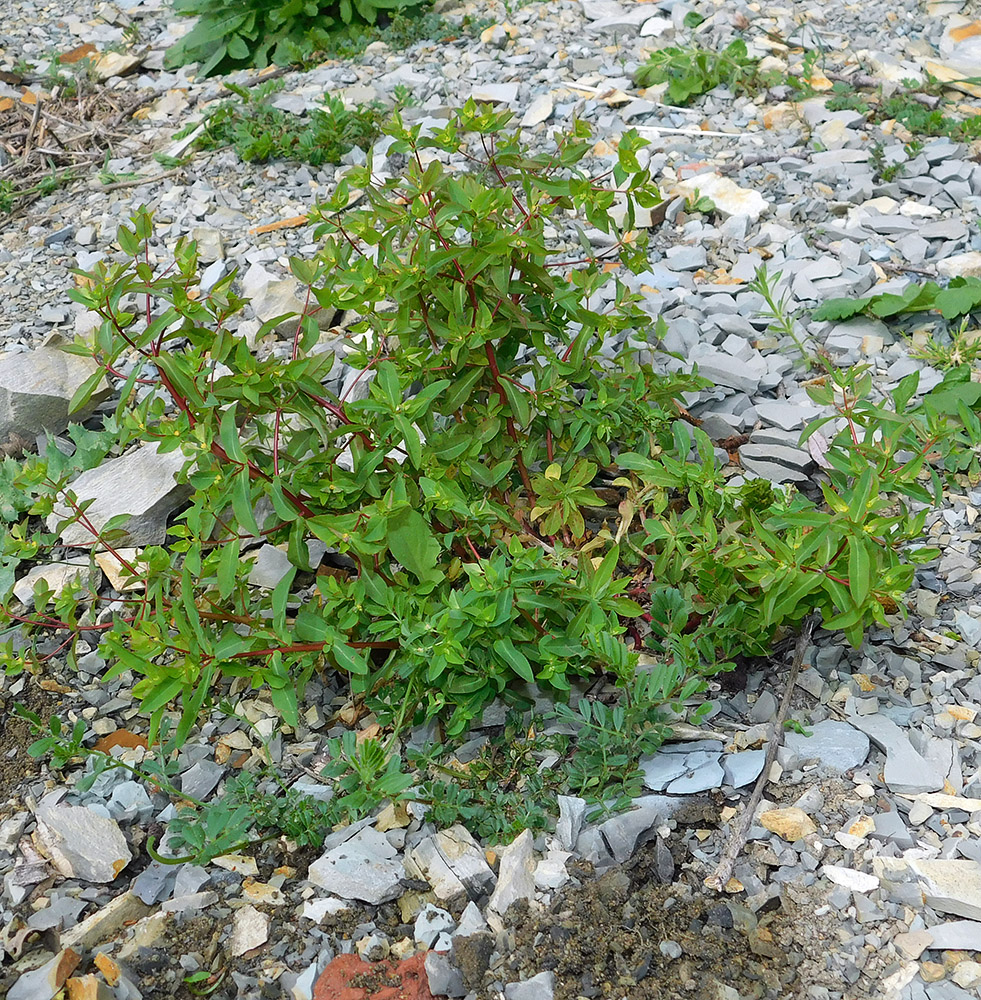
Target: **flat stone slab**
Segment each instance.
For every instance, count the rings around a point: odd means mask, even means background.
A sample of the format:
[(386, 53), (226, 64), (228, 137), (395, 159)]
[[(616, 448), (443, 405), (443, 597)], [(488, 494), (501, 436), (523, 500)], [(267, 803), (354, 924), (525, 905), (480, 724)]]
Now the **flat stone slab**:
[(372, 828), (365, 828), (344, 843), (326, 852), (309, 867), (308, 881), (344, 899), (355, 899), (375, 905), (396, 899), (402, 892), (401, 879), (405, 877), (405, 868), (395, 849), (383, 834)]
[(884, 775), (885, 784), (894, 792), (915, 794), (940, 790), (944, 787), (945, 774), (939, 764), (928, 760), (916, 751), (903, 731), (898, 725), (882, 714), (850, 717), (850, 724), (863, 732), (887, 754)]
[(974, 920), (960, 920), (949, 922), (929, 928), (927, 932), (933, 941), (926, 947), (938, 950), (957, 950), (981, 952), (981, 922)]
[(920, 879), (927, 905), (943, 912), (950, 913), (976, 921), (981, 921), (981, 863), (965, 860), (930, 859), (909, 861), (909, 867)]
[[(191, 495), (191, 487), (177, 483), (176, 478), (186, 461), (181, 450), (160, 454), (155, 443), (133, 449), (122, 456), (103, 463), (96, 468), (84, 472), (68, 485), (79, 501), (94, 500), (85, 512), (85, 517), (97, 531), (105, 527), (112, 517), (130, 515), (123, 528), (126, 537), (118, 544), (136, 546), (162, 544), (166, 538), (167, 517)], [(76, 520), (65, 527), (59, 537), (66, 546), (91, 547), (98, 541), (90, 530)], [(50, 531), (56, 530), (58, 524), (71, 516), (72, 512), (65, 504), (56, 503), (53, 512), (45, 521)]]
[(19, 441), (33, 446), (35, 435), (44, 430), (57, 434), (65, 429), (70, 417), (78, 423), (93, 412), (95, 406), (110, 395), (110, 387), (103, 382), (87, 405), (75, 413), (69, 415), (69, 404), (75, 392), (84, 381), (95, 374), (98, 368), (92, 359), (66, 353), (54, 347), (41, 347), (34, 350), (0, 357), (0, 443), (16, 447)]
[(42, 800), (37, 809), (38, 835), (53, 864), (62, 875), (88, 882), (111, 883), (131, 861), (132, 856), (125, 838), (117, 823), (83, 806), (73, 806)]
[(810, 737), (790, 731), (784, 735), (783, 746), (799, 760), (817, 759), (823, 767), (841, 773), (859, 766), (866, 761), (870, 747), (869, 737), (848, 723), (826, 720), (809, 727)]

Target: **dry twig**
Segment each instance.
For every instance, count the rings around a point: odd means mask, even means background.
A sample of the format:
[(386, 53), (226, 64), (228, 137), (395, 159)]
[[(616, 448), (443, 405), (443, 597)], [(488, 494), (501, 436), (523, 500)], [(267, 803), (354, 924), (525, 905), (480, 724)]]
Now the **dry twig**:
[(815, 626), (815, 619), (812, 615), (803, 624), (797, 641), (783, 697), (776, 718), (772, 721), (765, 763), (753, 792), (732, 832), (715, 870), (704, 882), (707, 887), (719, 892), (725, 891), (730, 880), (735, 863), (746, 842), (748, 831), (768, 778), (770, 770), (782, 741), (783, 724), (788, 714), (795, 683)]

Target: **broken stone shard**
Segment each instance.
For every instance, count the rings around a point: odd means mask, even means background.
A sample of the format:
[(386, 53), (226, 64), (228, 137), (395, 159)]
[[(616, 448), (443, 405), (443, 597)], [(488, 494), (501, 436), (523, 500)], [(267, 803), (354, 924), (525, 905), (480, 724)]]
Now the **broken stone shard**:
[(117, 822), (106, 818), (85, 807), (59, 804), (50, 801), (50, 797), (40, 803), (37, 810), (38, 836), (53, 865), (66, 877), (97, 883), (111, 883), (133, 857)]
[(501, 852), (498, 882), (489, 902), (489, 908), (501, 916), (505, 915), (512, 904), (522, 899), (529, 901), (533, 899), (535, 891), (534, 873), (533, 838), (530, 830), (525, 830)]
[(230, 954), (234, 957), (239, 957), (265, 944), (268, 939), (270, 918), (268, 914), (263, 913), (250, 904), (236, 911), (233, 926), (229, 947)]
[[(41, 431), (57, 434), (65, 429), (69, 421), (69, 403), (78, 388), (99, 369), (93, 360), (64, 352), (53, 346), (43, 346), (34, 350), (0, 357), (0, 445), (7, 445), (15, 450), (17, 442), (33, 443), (33, 437)], [(81, 421), (91, 414), (97, 404), (109, 397), (110, 389), (103, 379), (87, 406), (70, 415), (74, 421)]]
[(854, 716), (849, 718), (850, 725), (863, 732), (887, 754), (884, 775), (885, 783), (892, 792), (913, 794), (937, 791), (944, 787), (945, 774), (939, 765), (927, 759), (917, 752), (906, 735), (897, 724), (882, 714), (864, 716)]
[(339, 846), (327, 851), (309, 867), (308, 881), (344, 899), (355, 899), (375, 905), (396, 899), (403, 891), (399, 880), (405, 877), (405, 869), (395, 849), (384, 835), (371, 828), (365, 828)]
[[(167, 517), (191, 495), (190, 486), (178, 484), (175, 479), (187, 460), (180, 450), (161, 454), (155, 442), (134, 449), (93, 469), (84, 472), (68, 485), (80, 503), (89, 500), (95, 501), (85, 509), (85, 518), (96, 531), (101, 531), (112, 518), (121, 515), (130, 515), (123, 526), (125, 534), (121, 545), (157, 545), (165, 542)], [(98, 542), (92, 531), (77, 520), (65, 525), (60, 537), (65, 546), (90, 547)], [(49, 530), (57, 530), (58, 524), (72, 516), (72, 512), (65, 504), (57, 503), (46, 521)]]
[(950, 913), (975, 921), (981, 920), (981, 863), (969, 860), (930, 859), (910, 861), (909, 866), (919, 877), (927, 905), (946, 913)]

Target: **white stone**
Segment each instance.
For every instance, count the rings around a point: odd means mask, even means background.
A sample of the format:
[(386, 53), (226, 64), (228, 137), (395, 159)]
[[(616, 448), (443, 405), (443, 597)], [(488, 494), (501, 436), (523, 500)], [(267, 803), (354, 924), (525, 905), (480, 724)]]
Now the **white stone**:
[(713, 172), (705, 172), (681, 182), (672, 190), (672, 194), (688, 198), (694, 196), (697, 190), (699, 197), (707, 197), (711, 199), (717, 210), (723, 217), (746, 215), (752, 222), (756, 222), (769, 208), (769, 204), (759, 192), (741, 187), (729, 178)]
[(97, 590), (101, 582), (101, 571), (91, 566), (88, 558), (71, 558), (64, 563), (35, 566), (13, 586), (13, 595), (26, 606), (32, 606), (34, 599), (33, 594), (35, 584), (43, 580), (57, 597), (71, 584), (81, 584), (86, 585), (93, 590)]
[(821, 870), (825, 877), (837, 885), (842, 886), (855, 892), (868, 893), (879, 887), (880, 881), (878, 877), (853, 869), (835, 865), (824, 865)]
[(546, 121), (552, 115), (554, 104), (550, 94), (545, 93), (538, 96), (527, 109), (520, 122), (521, 127), (525, 128), (534, 126)]
[(95, 405), (109, 397), (110, 389), (103, 379), (88, 405), (69, 415), (68, 406), (74, 394), (84, 381), (96, 373), (99, 368), (92, 359), (66, 353), (54, 347), (40, 347), (32, 351), (0, 356), (0, 444), (17, 445), (16, 437), (33, 446), (35, 435), (44, 430), (57, 434), (64, 430), (70, 418), (80, 422), (91, 414)]
[(269, 915), (258, 910), (250, 904), (246, 904), (235, 912), (231, 937), (229, 944), (229, 952), (232, 957), (240, 957), (248, 952), (265, 944), (268, 939), (270, 919)]
[(475, 85), (470, 96), (474, 101), (501, 104), (512, 104), (517, 100), (518, 86), (517, 82), (507, 83)]
[(125, 838), (117, 823), (86, 807), (61, 804), (49, 796), (39, 804), (36, 812), (39, 840), (57, 870), (66, 877), (94, 883), (110, 883), (133, 858)]
[(910, 861), (909, 866), (921, 880), (927, 905), (941, 911), (974, 920), (981, 920), (981, 863), (969, 860), (924, 859)]
[(342, 844), (326, 852), (308, 868), (308, 881), (344, 899), (355, 899), (375, 905), (395, 899), (402, 893), (400, 880), (405, 877), (405, 869), (394, 848), (383, 834), (372, 828), (364, 828)]
[(108, 51), (95, 56), (93, 63), (93, 72), (98, 82), (104, 82), (113, 77), (122, 77), (134, 71), (140, 64), (142, 60), (140, 56), (127, 53)]
[(489, 902), (489, 908), (501, 916), (505, 915), (512, 904), (522, 899), (530, 901), (534, 898), (535, 888), (534, 874), (533, 837), (530, 830), (525, 830), (501, 852), (498, 882)]
[(938, 273), (948, 278), (958, 276), (981, 277), (981, 251), (969, 251), (938, 260), (936, 266)]

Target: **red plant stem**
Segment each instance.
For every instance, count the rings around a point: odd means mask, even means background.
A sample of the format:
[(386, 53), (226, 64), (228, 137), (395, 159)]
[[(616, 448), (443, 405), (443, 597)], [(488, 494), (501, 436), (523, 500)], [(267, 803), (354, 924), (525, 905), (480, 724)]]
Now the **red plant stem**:
[[(242, 659), (272, 655), (276, 653), (299, 652), (317, 652), (332, 644), (330, 640), (308, 643), (298, 643), (285, 646), (270, 647), (265, 649), (249, 651), (233, 654), (229, 659)], [(392, 642), (364, 642), (350, 641), (345, 644), (358, 649), (399, 649), (398, 643)]]

